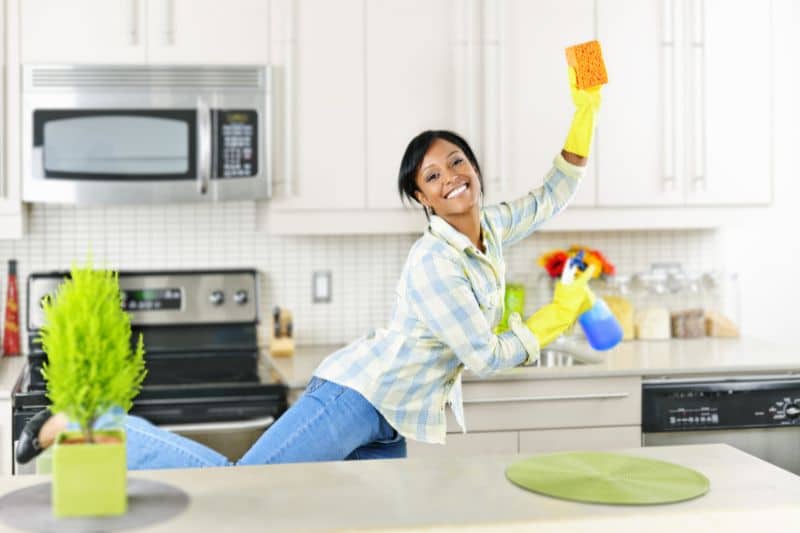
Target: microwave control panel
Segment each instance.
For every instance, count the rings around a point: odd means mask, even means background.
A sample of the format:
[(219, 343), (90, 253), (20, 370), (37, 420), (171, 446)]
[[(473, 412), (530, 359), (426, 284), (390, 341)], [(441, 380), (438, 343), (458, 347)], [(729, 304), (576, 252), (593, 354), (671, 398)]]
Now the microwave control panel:
[(258, 152), (257, 148), (258, 144), (257, 112), (252, 110), (215, 110), (218, 137), (217, 142), (217, 177), (224, 178), (247, 177), (256, 175), (258, 170), (257, 160)]

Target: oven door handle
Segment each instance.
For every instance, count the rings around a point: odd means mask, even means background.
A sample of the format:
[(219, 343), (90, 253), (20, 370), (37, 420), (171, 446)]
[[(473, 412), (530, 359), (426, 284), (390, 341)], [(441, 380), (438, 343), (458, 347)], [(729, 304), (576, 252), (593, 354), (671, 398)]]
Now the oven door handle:
[(209, 106), (204, 100), (199, 99), (197, 104), (198, 144), (198, 163), (197, 182), (198, 192), (203, 195), (207, 194), (211, 172), (212, 155), (211, 122), (211, 111)]
[(275, 419), (272, 415), (266, 417), (240, 421), (185, 424), (161, 425), (160, 428), (185, 434), (196, 433), (202, 433), (212, 431), (236, 431), (256, 429), (265, 429), (274, 423)]

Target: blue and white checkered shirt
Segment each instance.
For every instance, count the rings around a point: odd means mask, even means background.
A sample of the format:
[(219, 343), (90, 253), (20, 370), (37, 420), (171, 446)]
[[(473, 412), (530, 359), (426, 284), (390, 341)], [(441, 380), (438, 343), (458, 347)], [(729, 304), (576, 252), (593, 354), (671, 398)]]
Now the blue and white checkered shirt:
[(510, 331), (495, 335), (494, 328), (503, 315), (505, 284), (504, 247), (518, 242), (564, 208), (575, 192), (584, 168), (572, 165), (558, 155), (542, 186), (514, 201), (486, 207), (481, 213), (484, 254), (469, 239), (438, 216), (431, 216), (429, 228), (411, 248), (396, 290), (397, 299), (389, 327), (375, 331), (328, 356), (315, 371), (315, 375), (356, 390), (369, 400), (394, 428), (405, 437), (428, 443), (444, 443), (446, 431), (445, 405), (449, 402), (459, 423), (464, 428), (460, 376), (464, 367), (482, 377), (538, 358), (539, 343), (516, 312), (509, 317)]

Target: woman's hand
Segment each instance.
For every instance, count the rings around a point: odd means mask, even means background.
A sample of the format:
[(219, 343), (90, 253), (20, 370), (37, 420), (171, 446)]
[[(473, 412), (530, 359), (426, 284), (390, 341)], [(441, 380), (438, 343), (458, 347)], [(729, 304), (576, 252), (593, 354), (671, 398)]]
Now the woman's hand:
[(601, 90), (602, 86), (598, 86), (579, 90), (576, 83), (576, 74), (574, 68), (568, 67), (570, 90), (576, 110), (564, 147), (562, 154), (568, 162), (579, 165), (584, 165), (590, 149), (595, 126), (595, 120), (601, 104)]
[(557, 283), (551, 303), (544, 306), (528, 318), (525, 323), (528, 328), (537, 338), (540, 348), (550, 343), (570, 327), (580, 315), (591, 307), (594, 298), (587, 285), (594, 271), (593, 264), (570, 284)]

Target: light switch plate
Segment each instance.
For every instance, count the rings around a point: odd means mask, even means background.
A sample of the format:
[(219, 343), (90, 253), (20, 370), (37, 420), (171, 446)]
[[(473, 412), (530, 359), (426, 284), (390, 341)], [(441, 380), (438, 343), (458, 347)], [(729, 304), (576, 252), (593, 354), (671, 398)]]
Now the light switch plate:
[(324, 271), (314, 271), (312, 274), (312, 303), (331, 303), (332, 272), (329, 269)]

